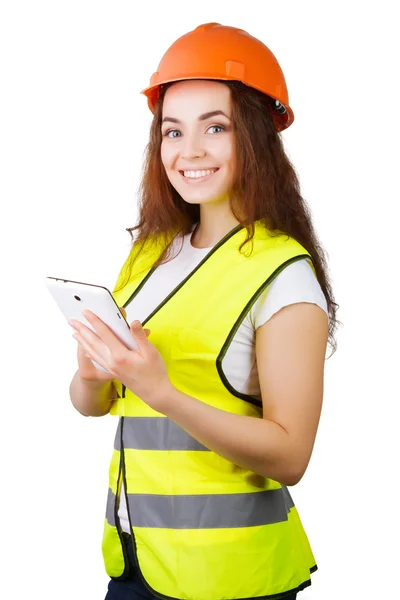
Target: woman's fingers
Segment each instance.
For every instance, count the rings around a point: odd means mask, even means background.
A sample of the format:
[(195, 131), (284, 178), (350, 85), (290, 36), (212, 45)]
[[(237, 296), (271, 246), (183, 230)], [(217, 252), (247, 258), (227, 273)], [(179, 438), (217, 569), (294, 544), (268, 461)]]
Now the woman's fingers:
[(84, 353), (86, 357), (94, 360), (104, 368), (106, 368), (105, 363), (104, 365), (103, 357), (96, 352), (96, 351), (91, 345), (84, 335), (78, 333), (74, 333), (73, 336), (79, 343), (82, 347)]
[[(126, 311), (123, 307), (119, 307), (120, 310), (125, 318), (126, 320), (127, 315)], [(145, 328), (143, 329), (146, 334), (147, 338), (148, 337), (151, 331), (150, 329)]]

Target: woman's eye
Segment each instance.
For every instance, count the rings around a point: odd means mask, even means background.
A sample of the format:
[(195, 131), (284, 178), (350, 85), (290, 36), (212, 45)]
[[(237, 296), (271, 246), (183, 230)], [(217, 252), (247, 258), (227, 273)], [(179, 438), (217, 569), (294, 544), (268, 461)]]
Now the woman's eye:
[[(177, 130), (170, 130), (165, 133), (165, 137), (174, 138), (179, 136), (180, 134), (181, 133)], [(177, 135), (170, 135), (172, 134), (179, 134)]]
[(209, 129), (209, 130), (214, 129), (221, 129), (219, 130), (224, 131), (224, 127), (219, 125), (214, 125), (216, 126), (211, 126)]

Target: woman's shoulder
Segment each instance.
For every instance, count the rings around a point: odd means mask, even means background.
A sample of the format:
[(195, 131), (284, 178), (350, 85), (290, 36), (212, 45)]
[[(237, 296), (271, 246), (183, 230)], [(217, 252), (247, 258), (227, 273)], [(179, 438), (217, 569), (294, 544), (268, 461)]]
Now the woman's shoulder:
[(268, 320), (279, 310), (287, 305), (302, 302), (309, 302), (319, 305), (328, 315), (328, 309), (326, 299), (317, 278), (311, 265), (311, 259), (303, 259), (292, 263), (283, 269), (256, 301), (250, 312), (250, 318), (255, 329), (261, 326)]

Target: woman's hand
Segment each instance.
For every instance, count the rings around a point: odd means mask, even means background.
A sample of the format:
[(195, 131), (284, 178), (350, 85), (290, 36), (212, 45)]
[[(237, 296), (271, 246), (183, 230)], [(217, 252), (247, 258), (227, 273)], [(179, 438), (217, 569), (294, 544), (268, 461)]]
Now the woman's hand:
[[(107, 325), (88, 309), (82, 313), (95, 330), (96, 334), (83, 324), (78, 321), (72, 320), (68, 323), (77, 331), (73, 336), (79, 343), (78, 358), (81, 377), (87, 380), (105, 382), (114, 379), (119, 381), (156, 411), (162, 412), (163, 404), (171, 385), (163, 358), (157, 349), (147, 338), (150, 333), (149, 329), (143, 329), (139, 321), (134, 321), (130, 326), (131, 335), (138, 346), (138, 351), (128, 349), (114, 334)], [(92, 363), (90, 359), (94, 360), (109, 372), (107, 373), (98, 370)]]
[[(86, 351), (83, 345), (78, 340), (77, 358), (80, 378), (86, 383), (105, 383), (114, 379), (113, 375), (103, 372), (96, 368), (92, 362), (90, 355)], [(120, 310), (126, 318), (126, 312), (124, 308), (120, 307)], [(150, 333), (150, 329), (145, 329), (146, 335)]]

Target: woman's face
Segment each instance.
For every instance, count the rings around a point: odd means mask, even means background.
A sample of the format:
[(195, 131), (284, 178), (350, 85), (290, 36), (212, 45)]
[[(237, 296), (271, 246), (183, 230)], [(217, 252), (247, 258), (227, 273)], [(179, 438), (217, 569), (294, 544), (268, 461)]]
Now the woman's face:
[(234, 161), (234, 144), (231, 119), (231, 101), (229, 88), (220, 82), (199, 80), (190, 80), (173, 84), (166, 92), (163, 103), (161, 157), (170, 183), (186, 202), (196, 204), (212, 203), (228, 200), (233, 179)]

